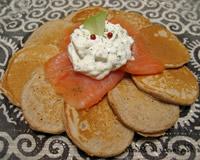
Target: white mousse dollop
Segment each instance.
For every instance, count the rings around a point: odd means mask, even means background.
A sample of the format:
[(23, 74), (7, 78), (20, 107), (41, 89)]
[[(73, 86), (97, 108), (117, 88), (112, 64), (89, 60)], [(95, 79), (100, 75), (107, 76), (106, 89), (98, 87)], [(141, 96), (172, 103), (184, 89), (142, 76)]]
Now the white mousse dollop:
[[(95, 38), (91, 38), (91, 34), (89, 30), (85, 29), (83, 25), (76, 29), (74, 31), (71, 35), (71, 41), (68, 47), (68, 53), (74, 69), (75, 71), (80, 72), (86, 75), (98, 80), (102, 79), (111, 72), (119, 68), (123, 65), (127, 63), (127, 61), (135, 58), (132, 52), (131, 47), (134, 41), (128, 34), (127, 31), (118, 24), (113, 24), (107, 21), (105, 23), (105, 28), (104, 35), (102, 36), (95, 35)], [(111, 36), (108, 36), (108, 32)]]

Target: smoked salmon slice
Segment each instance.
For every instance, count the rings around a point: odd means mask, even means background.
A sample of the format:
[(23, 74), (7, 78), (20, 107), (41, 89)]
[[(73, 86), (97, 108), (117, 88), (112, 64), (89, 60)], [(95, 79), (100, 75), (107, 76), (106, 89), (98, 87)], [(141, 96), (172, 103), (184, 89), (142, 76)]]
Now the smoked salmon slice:
[[(122, 79), (124, 75), (124, 71), (133, 74), (141, 75), (148, 74), (152, 74), (161, 72), (164, 68), (162, 64), (153, 59), (150, 55), (144, 53), (138, 48), (133, 48), (134, 52), (135, 60), (131, 61), (127, 61), (129, 62), (119, 70), (110, 73), (108, 76), (101, 80), (96, 80), (77, 72), (75, 72), (66, 52), (57, 55), (49, 60), (45, 65), (45, 75), (47, 79), (54, 86), (56, 93), (57, 93), (63, 96), (65, 100), (69, 105), (73, 106), (78, 109), (83, 109), (88, 108), (94, 105), (100, 101), (107, 93), (109, 91)], [(135, 36), (136, 32), (131, 29), (131, 24), (123, 20), (118, 21), (122, 23), (124, 28), (129, 32), (131, 36)], [(70, 41), (70, 36), (73, 31), (78, 26), (77, 24), (71, 27), (66, 30), (66, 47)], [(112, 20), (116, 22), (116, 19)]]
[[(57, 93), (63, 96), (66, 102), (71, 105), (77, 108), (78, 109), (82, 109), (90, 107), (94, 105), (100, 101), (108, 91), (112, 89), (123, 77), (125, 72), (121, 71), (116, 71), (111, 73), (106, 77), (102, 80), (96, 80), (76, 72), (74, 72), (73, 67), (68, 57), (66, 52), (64, 53), (58, 54), (58, 55), (50, 59), (45, 65), (45, 75), (47, 79), (54, 87)], [(81, 24), (74, 24), (66, 30), (66, 47), (70, 42), (70, 36), (74, 29), (78, 27)]]
[(88, 108), (94, 105), (100, 101), (107, 93), (109, 91), (123, 78), (124, 74), (124, 72), (118, 70), (109, 74), (108, 76), (101, 80), (96, 80), (89, 77), (73, 71), (73, 68), (71, 63), (67, 55), (67, 53), (63, 53), (57, 55), (49, 60), (45, 65), (45, 76), (54, 87), (56, 92), (64, 97), (66, 103), (78, 109), (83, 109)]
[(124, 66), (120, 68), (121, 70), (129, 73), (135, 75), (148, 75), (160, 73), (165, 69), (163, 64), (158, 60), (156, 58), (152, 58), (149, 54), (144, 52), (144, 50), (135, 44), (132, 48), (135, 60), (129, 60)]

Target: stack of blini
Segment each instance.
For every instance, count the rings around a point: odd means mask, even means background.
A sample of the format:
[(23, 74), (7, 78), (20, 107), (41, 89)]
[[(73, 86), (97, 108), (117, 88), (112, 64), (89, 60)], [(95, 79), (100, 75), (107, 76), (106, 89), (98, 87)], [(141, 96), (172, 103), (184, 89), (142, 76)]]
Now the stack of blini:
[[(166, 130), (170, 128), (175, 124), (179, 117), (179, 105), (191, 105), (197, 97), (199, 92), (197, 80), (189, 70), (184, 66), (189, 60), (189, 55), (184, 47), (175, 36), (163, 27), (170, 36), (172, 42), (164, 42), (161, 37), (159, 42), (152, 34), (152, 30), (157, 30), (158, 25), (153, 25), (148, 19), (137, 13), (108, 10), (100, 7), (90, 7), (72, 14), (64, 19), (47, 22), (35, 31), (28, 39), (24, 45), (24, 48), (15, 53), (9, 62), (9, 64), (1, 83), (1, 89), (11, 102), (22, 109), (25, 118), (33, 130), (54, 134), (58, 134), (65, 131), (70, 139), (81, 149), (91, 156), (108, 157), (117, 155), (124, 151), (131, 143), (135, 132), (146, 137), (155, 137), (164, 135)], [(74, 23), (82, 22), (92, 15), (102, 10), (109, 11), (108, 20), (114, 16), (121, 16), (131, 23), (134, 31), (141, 32), (146, 39), (151, 39), (152, 44), (146, 44), (145, 39), (143, 42), (149, 50), (156, 50), (153, 54), (164, 64), (166, 69), (160, 74), (144, 76), (125, 76), (99, 103), (87, 110), (77, 110), (66, 102), (61, 96), (56, 94), (55, 90), (45, 77), (44, 64), (52, 57), (66, 49), (65, 38), (65, 29)], [(152, 47), (154, 42), (161, 46), (169, 44), (176, 53), (173, 53), (161, 47), (156, 49)], [(158, 54), (163, 52), (165, 54)]]

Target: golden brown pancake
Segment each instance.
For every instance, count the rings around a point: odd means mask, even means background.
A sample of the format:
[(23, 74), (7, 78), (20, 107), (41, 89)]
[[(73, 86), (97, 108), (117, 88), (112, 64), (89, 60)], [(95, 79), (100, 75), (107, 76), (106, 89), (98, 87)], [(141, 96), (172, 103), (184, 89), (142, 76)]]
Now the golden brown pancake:
[(58, 47), (60, 51), (64, 51), (66, 48), (66, 43), (65, 39), (66, 39), (65, 33), (66, 29), (70, 24), (63, 20), (54, 20), (45, 23), (37, 29), (31, 35), (27, 40), (24, 45), (24, 47), (28, 47), (32, 45), (46, 45), (50, 44), (54, 45)]
[(146, 133), (138, 132), (136, 133), (144, 137), (159, 137), (165, 135), (165, 132), (155, 133)]
[(107, 11), (105, 12), (109, 11), (105, 8), (94, 6), (92, 7), (88, 7), (75, 12), (67, 16), (64, 20), (67, 22), (78, 23), (82, 23), (88, 18), (91, 16), (92, 16), (101, 11)]
[(54, 56), (59, 53), (59, 51), (56, 46), (50, 45), (36, 45), (38, 46), (33, 46), (26, 48), (20, 50), (11, 57), (8, 67), (2, 81), (2, 86), (4, 93), (10, 97), (12, 103), (13, 101), (15, 105), (20, 106), (21, 95), (24, 84), (30, 79), (31, 74), (38, 66), (42, 65), (50, 58)]
[(85, 110), (81, 111), (77, 111), (74, 107), (70, 107), (70, 106), (66, 104), (64, 113), (65, 125), (67, 134), (74, 143), (81, 149), (91, 156), (108, 157), (114, 156), (119, 154), (122, 152), (131, 144), (133, 136), (133, 132), (125, 127), (119, 122), (109, 106), (105, 97), (100, 103), (94, 106), (87, 111)]
[(21, 101), (21, 107), (25, 118), (33, 130), (44, 132), (46, 133), (57, 134), (61, 133), (65, 131), (62, 114), (63, 114), (64, 104), (64, 99), (57, 95), (56, 94), (50, 83), (45, 80), (45, 77), (43, 67), (38, 67), (32, 74), (32, 75), (25, 85), (22, 92)]
[(74, 13), (73, 13), (65, 18), (65, 21), (75, 23), (82, 23), (90, 16), (94, 15), (99, 12), (102, 11), (108, 12), (108, 16), (107, 19), (109, 20), (115, 16), (119, 16), (125, 19), (131, 24), (134, 31), (138, 31), (143, 28), (148, 26), (152, 24), (151, 23), (150, 20), (146, 18), (140, 14), (136, 12), (127, 12), (116, 10), (108, 9), (100, 7), (88, 7), (81, 10)]
[(132, 12), (127, 12), (116, 10), (109, 10), (109, 17), (111, 18), (116, 16), (116, 17), (120, 16), (120, 18), (125, 19), (132, 25), (132, 30), (135, 32), (137, 32), (143, 28), (144, 28), (151, 25), (152, 24), (149, 19), (148, 19), (141, 14), (136, 12), (130, 11)]
[(199, 88), (197, 80), (191, 72), (186, 67), (182, 67), (182, 68), (166, 70), (165, 69), (163, 73), (155, 75), (143, 76), (132, 76), (133, 79), (137, 86), (142, 90), (148, 93), (161, 100), (165, 101), (169, 103), (172, 103), (180, 105), (189, 105), (193, 103), (195, 103), (194, 102), (198, 96), (199, 92)]
[(0, 83), (0, 90), (8, 99), (11, 103), (17, 106), (21, 105), (16, 101), (11, 93), (5, 89), (4, 88), (7, 88), (4, 83), (4, 87), (3, 86), (2, 80)]
[(179, 117), (179, 108), (178, 106), (161, 102), (147, 94), (139, 90), (130, 79), (123, 79), (115, 88), (108, 93), (108, 97), (109, 103), (111, 106), (114, 112), (124, 124), (133, 129), (134, 131), (149, 134), (151, 134), (163, 132), (167, 129), (173, 126)]
[(160, 25), (156, 24), (149, 26), (140, 30), (140, 35), (139, 33), (140, 38), (136, 39), (137, 44), (141, 45), (141, 48), (144, 48), (146, 52), (156, 58), (165, 65), (166, 68), (176, 68), (181, 66), (188, 62), (190, 57), (188, 52), (184, 45), (178, 40), (178, 38), (164, 27)]

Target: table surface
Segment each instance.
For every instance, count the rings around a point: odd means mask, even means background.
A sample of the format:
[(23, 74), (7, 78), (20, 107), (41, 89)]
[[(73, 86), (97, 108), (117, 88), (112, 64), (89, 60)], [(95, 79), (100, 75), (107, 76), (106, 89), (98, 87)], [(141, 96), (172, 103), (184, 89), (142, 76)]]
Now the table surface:
[[(199, 79), (200, 77), (200, 0), (123, 0), (72, 0), (70, 1), (64, 0), (0, 0), (0, 77), (2, 77), (8, 64), (8, 61), (12, 54), (23, 46), (23, 44), (31, 33), (42, 24), (47, 21), (61, 18), (75, 11), (88, 6), (103, 6), (122, 10), (139, 12), (151, 19), (152, 22), (163, 24), (177, 36), (184, 44), (188, 49), (191, 56), (190, 62), (187, 65)], [(12, 105), (4, 95), (0, 94), (0, 159), (11, 159), (15, 160), (22, 159), (38, 159), (42, 160), (51, 159), (99, 159), (89, 157), (75, 147), (67, 137), (65, 133), (55, 136), (32, 131), (27, 124), (20, 109)], [(133, 140), (132, 144), (128, 147), (126, 151), (115, 159), (173, 159), (198, 159), (200, 156), (200, 97), (192, 106), (181, 107), (181, 112), (180, 117), (175, 126), (167, 131), (166, 135), (159, 138), (144, 138), (136, 135)]]

